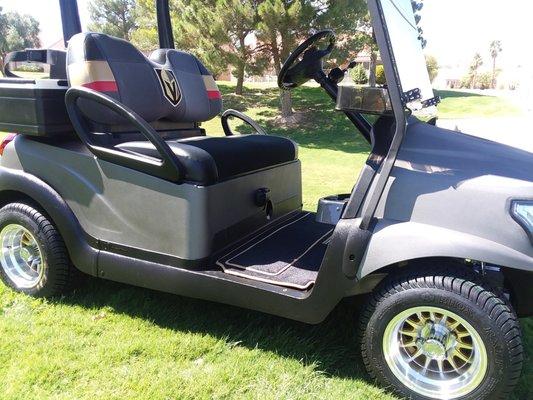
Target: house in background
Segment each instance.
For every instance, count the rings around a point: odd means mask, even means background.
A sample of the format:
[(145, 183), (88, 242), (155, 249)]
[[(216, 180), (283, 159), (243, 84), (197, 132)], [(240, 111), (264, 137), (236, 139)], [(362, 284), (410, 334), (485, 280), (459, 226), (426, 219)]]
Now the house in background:
[[(367, 75), (368, 74), (370, 70), (371, 58), (371, 49), (368, 47), (363, 50), (359, 52), (353, 61), (362, 64), (367, 71)], [(382, 65), (382, 61), (381, 58), (378, 53), (376, 64), (377, 65)]]
[[(528, 66), (517, 64), (512, 65), (505, 65), (499, 69), (496, 80), (496, 89), (503, 90), (533, 90), (533, 69)], [(469, 73), (469, 69), (467, 65), (459, 64), (453, 65), (440, 65), (438, 74), (433, 83), (434, 88), (439, 89), (460, 89), (462, 80)], [(491, 73), (487, 66), (480, 69), (479, 74), (487, 73)]]
[(433, 82), (433, 87), (437, 89), (459, 89), (461, 86), (461, 82), (463, 78), (466, 74), (466, 67), (459, 65), (439, 65), (439, 71), (437, 76)]

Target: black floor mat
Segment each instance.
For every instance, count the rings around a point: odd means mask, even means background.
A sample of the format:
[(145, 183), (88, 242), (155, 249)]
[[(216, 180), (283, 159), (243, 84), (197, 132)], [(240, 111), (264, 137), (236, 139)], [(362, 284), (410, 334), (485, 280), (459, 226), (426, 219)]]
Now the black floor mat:
[(316, 222), (314, 213), (303, 213), (288, 221), (282, 226), (269, 233), (257, 236), (220, 259), (217, 263), (226, 273), (261, 281), (299, 289), (308, 289), (314, 282), (327, 247), (327, 242), (333, 230), (333, 226)]

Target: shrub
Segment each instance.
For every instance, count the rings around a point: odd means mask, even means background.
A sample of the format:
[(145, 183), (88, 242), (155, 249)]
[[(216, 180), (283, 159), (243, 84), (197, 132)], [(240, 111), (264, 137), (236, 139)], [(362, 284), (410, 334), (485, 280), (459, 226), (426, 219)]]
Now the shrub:
[(359, 64), (353, 68), (350, 73), (352, 78), (356, 84), (367, 84), (368, 82), (368, 77), (367, 72), (363, 65)]
[(481, 74), (477, 77), (476, 83), (476, 87), (483, 90), (492, 88), (492, 75), (490, 72), (486, 72)]
[(22, 64), (13, 69), (16, 71), (33, 73), (37, 73), (36, 72), (40, 73), (44, 72), (44, 69), (42, 65), (32, 64)]
[(468, 75), (463, 76), (462, 80), (461, 78), (460, 88), (468, 89), (471, 88), (473, 77), (471, 74), (466, 74)]
[(481, 89), (483, 90), (492, 88), (492, 74), (489, 72), (485, 72), (474, 76), (474, 74), (470, 73), (464, 76), (461, 81), (461, 88), (471, 89), (472, 88), (477, 89)]
[(382, 65), (378, 65), (376, 68), (376, 83), (380, 85), (385, 85), (386, 83), (386, 79), (385, 75), (384, 66)]

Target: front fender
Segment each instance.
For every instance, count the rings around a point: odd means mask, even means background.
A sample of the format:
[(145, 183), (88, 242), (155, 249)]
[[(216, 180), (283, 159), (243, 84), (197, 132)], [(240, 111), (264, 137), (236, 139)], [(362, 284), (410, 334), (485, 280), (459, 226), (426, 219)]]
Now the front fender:
[(65, 243), (71, 259), (76, 267), (87, 274), (96, 275), (98, 250), (94, 248), (89, 244), (91, 240), (81, 227), (75, 216), (69, 207), (59, 194), (49, 185), (35, 176), (22, 171), (4, 167), (0, 167), (0, 201), (5, 196), (11, 196), (15, 194), (23, 195), (39, 205), (42, 210), (46, 212), (59, 231)]
[(395, 223), (390, 221), (380, 220), (376, 226), (358, 271), (357, 278), (360, 279), (386, 266), (410, 260), (433, 257), (441, 257), (467, 259), (482, 261), (492, 264), (524, 270), (533, 271), (533, 248), (531, 254), (525, 254), (505, 245), (471, 234), (425, 224), (413, 222), (401, 222)]

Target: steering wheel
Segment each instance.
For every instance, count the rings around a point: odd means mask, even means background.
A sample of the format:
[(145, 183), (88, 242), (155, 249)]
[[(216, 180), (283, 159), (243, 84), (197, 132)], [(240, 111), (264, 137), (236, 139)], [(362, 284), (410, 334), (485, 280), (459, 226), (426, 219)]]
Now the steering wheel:
[[(331, 53), (334, 48), (336, 40), (334, 32), (328, 29), (320, 31), (310, 37), (297, 47), (290, 55), (283, 65), (278, 77), (278, 86), (282, 89), (292, 89), (297, 87), (314, 78), (318, 72), (323, 70), (323, 59)], [(319, 49), (317, 43), (323, 39), (327, 40), (328, 46), (324, 49)]]

